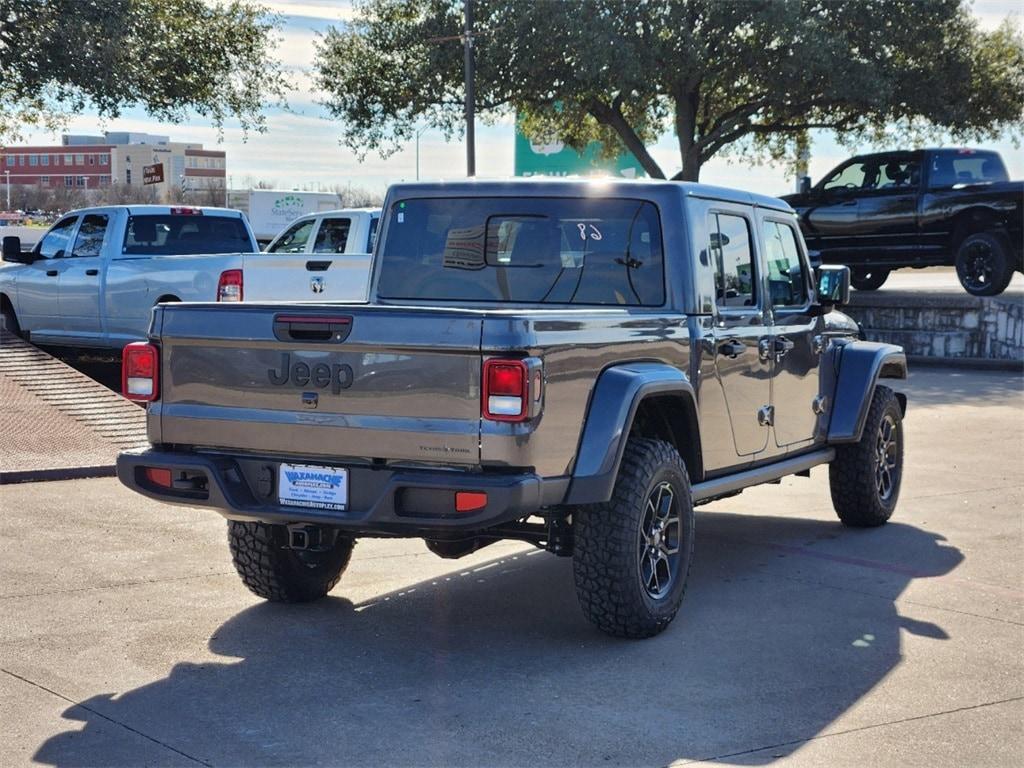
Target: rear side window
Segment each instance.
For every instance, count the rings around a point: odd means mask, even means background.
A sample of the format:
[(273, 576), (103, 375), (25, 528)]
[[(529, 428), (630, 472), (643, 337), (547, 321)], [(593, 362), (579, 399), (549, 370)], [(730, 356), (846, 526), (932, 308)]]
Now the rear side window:
[(351, 222), (349, 218), (325, 218), (321, 222), (313, 248), (313, 253), (345, 253)]
[(129, 216), (122, 253), (133, 255), (182, 255), (249, 252), (253, 248), (246, 227), (241, 217), (210, 216), (206, 215), (146, 215)]
[(716, 303), (720, 308), (756, 306), (756, 283), (749, 225), (745, 218), (722, 213), (709, 215), (710, 252), (715, 265), (716, 283)]
[(952, 187), (956, 185), (965, 185), (1008, 181), (1008, 174), (1001, 158), (997, 153), (966, 150), (959, 152), (940, 152), (932, 156), (929, 187), (935, 189)]
[(650, 202), (622, 199), (548, 198), (451, 198), (398, 201), (389, 210), (388, 234), (380, 258), (379, 297), (394, 299), (441, 299), (467, 301), (638, 306), (661, 306), (664, 302), (664, 276), (661, 228), (656, 208)]
[(795, 307), (804, 305), (808, 297), (807, 281), (800, 258), (795, 232), (789, 225), (773, 221), (764, 221), (763, 229), (770, 293), (773, 307)]
[(109, 217), (105, 214), (90, 214), (85, 216), (79, 229), (71, 257), (96, 257), (100, 255), (103, 241), (106, 233)]

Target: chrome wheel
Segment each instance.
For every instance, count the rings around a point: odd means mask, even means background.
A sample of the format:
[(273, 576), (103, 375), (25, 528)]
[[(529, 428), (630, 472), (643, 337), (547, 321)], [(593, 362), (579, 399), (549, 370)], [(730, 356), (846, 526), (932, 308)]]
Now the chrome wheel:
[(647, 497), (639, 538), (639, 575), (645, 590), (651, 598), (660, 599), (669, 593), (678, 575), (680, 558), (680, 543), (681, 529), (679, 504), (675, 490), (670, 482), (660, 482)]
[(875, 474), (876, 486), (880, 500), (884, 502), (888, 502), (898, 484), (900, 470), (898, 445), (899, 437), (899, 431), (895, 420), (892, 415), (886, 414), (879, 425), (876, 442), (876, 463)]

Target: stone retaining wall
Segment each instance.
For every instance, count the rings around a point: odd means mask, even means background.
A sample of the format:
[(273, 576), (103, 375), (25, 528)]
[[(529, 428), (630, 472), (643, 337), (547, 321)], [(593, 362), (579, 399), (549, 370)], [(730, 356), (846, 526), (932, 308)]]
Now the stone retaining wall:
[(867, 292), (853, 291), (850, 304), (842, 310), (860, 323), (868, 339), (902, 345), (910, 357), (938, 359), (966, 364), (1024, 366), (1024, 296), (1017, 292), (1009, 292), (995, 298), (979, 298), (968, 294), (892, 291)]

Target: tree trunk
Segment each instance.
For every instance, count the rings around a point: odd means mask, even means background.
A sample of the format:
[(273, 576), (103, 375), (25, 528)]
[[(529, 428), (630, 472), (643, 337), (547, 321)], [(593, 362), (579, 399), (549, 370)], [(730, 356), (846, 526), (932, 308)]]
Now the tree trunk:
[(675, 108), (675, 125), (679, 146), (682, 167), (681, 171), (672, 177), (673, 180), (697, 182), (699, 178), (701, 163), (700, 149), (695, 146), (696, 122), (697, 111), (699, 104), (699, 93), (695, 87), (683, 86), (678, 90), (674, 92)]
[(608, 125), (618, 134), (629, 151), (637, 158), (644, 170), (651, 178), (664, 179), (665, 175), (660, 167), (650, 154), (642, 141), (618, 110), (598, 102), (593, 102), (589, 108), (591, 115), (601, 123)]

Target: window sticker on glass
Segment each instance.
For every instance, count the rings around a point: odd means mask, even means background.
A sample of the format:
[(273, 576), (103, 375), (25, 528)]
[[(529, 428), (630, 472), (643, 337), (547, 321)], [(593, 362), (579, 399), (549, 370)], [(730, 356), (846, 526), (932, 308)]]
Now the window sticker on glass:
[(588, 238), (597, 241), (603, 240), (603, 236), (600, 230), (595, 225), (580, 222), (576, 225), (579, 231), (581, 240), (586, 241)]
[(483, 249), (484, 245), (483, 240), (484, 226), (453, 228), (447, 231), (443, 257), (443, 264), (446, 268), (469, 269), (479, 269), (485, 266)]

